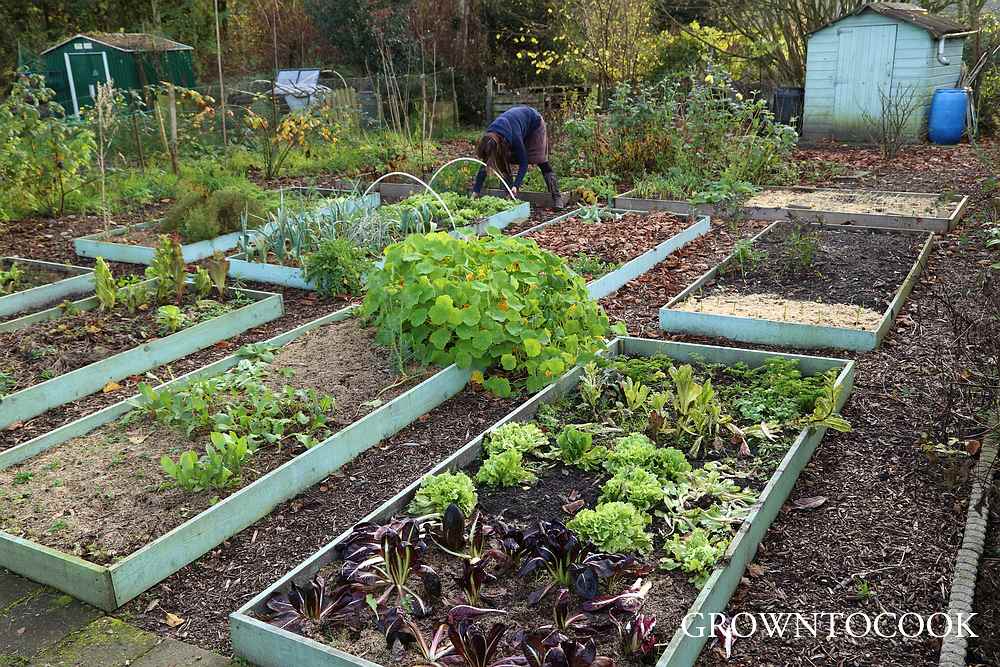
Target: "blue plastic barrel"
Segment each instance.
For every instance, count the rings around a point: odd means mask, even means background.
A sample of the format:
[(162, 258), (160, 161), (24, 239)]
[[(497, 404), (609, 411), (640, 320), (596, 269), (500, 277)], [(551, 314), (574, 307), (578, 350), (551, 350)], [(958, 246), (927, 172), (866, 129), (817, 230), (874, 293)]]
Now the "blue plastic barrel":
[(945, 145), (958, 143), (964, 133), (969, 98), (967, 89), (953, 88), (951, 89), (939, 89), (935, 91), (931, 103), (928, 121), (928, 137), (933, 143)]

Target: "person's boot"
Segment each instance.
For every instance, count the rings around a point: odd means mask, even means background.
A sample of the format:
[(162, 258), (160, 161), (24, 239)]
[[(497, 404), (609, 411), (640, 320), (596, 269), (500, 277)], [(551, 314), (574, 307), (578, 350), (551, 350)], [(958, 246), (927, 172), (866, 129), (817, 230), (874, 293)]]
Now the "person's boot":
[(560, 191), (557, 178), (554, 172), (550, 172), (544, 175), (544, 179), (547, 186), (548, 190), (552, 197), (553, 203), (553, 207), (556, 209), (564, 209), (567, 203), (566, 198)]

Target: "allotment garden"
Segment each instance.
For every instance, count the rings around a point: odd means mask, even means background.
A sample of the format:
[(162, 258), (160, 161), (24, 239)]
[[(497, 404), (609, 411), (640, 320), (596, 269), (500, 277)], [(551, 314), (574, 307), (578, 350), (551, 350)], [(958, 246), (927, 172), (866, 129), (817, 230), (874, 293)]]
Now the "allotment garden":
[[(810, 664), (875, 665), (1000, 664), (1000, 532), (994, 483), (1000, 343), (998, 145), (985, 135), (953, 145), (908, 144), (888, 158), (884, 147), (805, 142), (758, 97), (715, 70), (572, 93), (546, 113), (552, 163), (570, 203), (560, 210), (534, 167), (518, 190), (491, 169), (481, 198), (470, 194), (481, 127), (439, 126), (384, 99), (389, 116), (368, 125), (328, 100), (288, 109), (260, 92), (230, 105), (173, 83), (150, 87), (143, 100), (99, 83), (91, 108), (63, 111), (44, 77), (23, 70), (0, 105), (0, 221), (0, 664), (154, 664), (155, 651), (180, 651), (170, 664), (523, 666), (542, 667)], [(762, 614), (819, 614), (903, 617), (894, 635), (853, 635), (842, 623), (821, 634), (750, 632)], [(949, 619), (973, 614), (971, 638)]]

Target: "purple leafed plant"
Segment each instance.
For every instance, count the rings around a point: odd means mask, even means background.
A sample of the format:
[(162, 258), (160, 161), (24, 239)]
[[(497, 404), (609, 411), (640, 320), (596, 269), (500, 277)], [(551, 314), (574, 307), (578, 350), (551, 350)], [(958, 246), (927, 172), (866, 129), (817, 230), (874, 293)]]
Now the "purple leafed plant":
[(346, 583), (328, 591), (325, 579), (317, 575), (302, 588), (292, 582), (287, 593), (277, 592), (271, 595), (266, 603), (266, 607), (273, 614), (266, 620), (277, 627), (293, 632), (304, 634), (324, 624), (352, 627), (357, 630), (361, 625), (359, 613), (365, 606), (365, 593)]
[(650, 660), (655, 656), (656, 636), (654, 632), (656, 624), (655, 617), (638, 614), (631, 618), (617, 624), (622, 650), (625, 655), (645, 662)]
[(421, 560), (427, 550), (420, 523), (412, 518), (382, 526), (367, 523), (359, 525), (340, 549), (344, 561), (340, 575), (343, 582), (352, 584), (374, 596), (379, 606), (385, 605), (394, 595), (398, 604), (402, 605), (408, 596), (412, 598), (414, 611), (419, 615), (425, 615), (431, 608), (416, 592), (410, 584), (411, 575), (416, 574), (422, 581), (426, 596), (435, 597), (440, 595), (441, 586), (439, 577), (430, 567), (422, 564)]
[(536, 631), (523, 634), (521, 641), (521, 648), (524, 658), (508, 664), (529, 667), (614, 667), (614, 663), (609, 657), (597, 656), (596, 642), (591, 638), (582, 643), (560, 636), (557, 632), (549, 633)]
[(440, 624), (430, 640), (426, 639), (420, 629), (406, 613), (400, 607), (394, 607), (386, 611), (379, 620), (378, 629), (386, 636), (387, 645), (391, 651), (397, 642), (404, 648), (415, 646), (426, 664), (435, 667), (446, 665), (445, 661), (449, 656), (453, 656), (455, 652), (448, 638), (448, 624)]

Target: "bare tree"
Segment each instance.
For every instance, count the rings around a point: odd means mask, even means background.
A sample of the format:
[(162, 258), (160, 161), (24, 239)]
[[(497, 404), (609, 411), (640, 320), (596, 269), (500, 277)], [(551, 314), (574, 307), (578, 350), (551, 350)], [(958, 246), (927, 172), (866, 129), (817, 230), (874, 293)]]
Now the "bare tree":
[(575, 45), (579, 51), (573, 53), (569, 60), (577, 60), (579, 65), (596, 79), (601, 88), (605, 93), (616, 83), (623, 81), (635, 82), (638, 78), (643, 54), (649, 46), (648, 40), (652, 34), (653, 5), (651, 0), (567, 0), (562, 8), (562, 30), (568, 42)]

